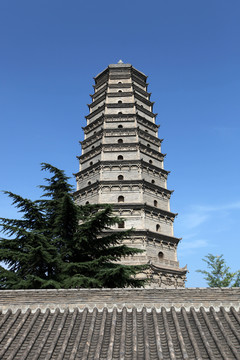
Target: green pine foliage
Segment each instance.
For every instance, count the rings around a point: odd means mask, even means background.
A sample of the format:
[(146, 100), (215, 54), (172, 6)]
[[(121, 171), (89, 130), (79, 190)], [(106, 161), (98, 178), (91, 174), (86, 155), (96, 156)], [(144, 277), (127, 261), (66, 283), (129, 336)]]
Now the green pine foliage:
[(223, 255), (217, 256), (216, 256), (212, 254), (208, 254), (203, 260), (207, 265), (208, 270), (210, 271), (204, 270), (197, 270), (197, 272), (199, 272), (205, 275), (204, 279), (206, 280), (209, 287), (239, 287), (240, 285), (240, 270), (236, 272), (231, 272), (229, 267), (227, 266), (225, 261), (223, 257)]
[(122, 257), (135, 255), (142, 250), (128, 247), (122, 243), (122, 240), (130, 235), (130, 231), (113, 232), (110, 228), (123, 220), (112, 215), (112, 210), (110, 206), (91, 205), (77, 206), (74, 201), (72, 193), (72, 186), (68, 183), (69, 179), (64, 172), (49, 164), (43, 163), (42, 170), (50, 172), (51, 176), (45, 179), (46, 184), (40, 186), (43, 192), (41, 199), (36, 201), (32, 201), (10, 192), (5, 192), (22, 215), (21, 219), (12, 219), (0, 218), (0, 224), (3, 232), (8, 238), (0, 238), (0, 260), (6, 266), (0, 266), (0, 289), (61, 288), (79, 288), (124, 287), (128, 286), (135, 287), (144, 286), (144, 281), (136, 278), (137, 274), (147, 268), (147, 266), (129, 266), (120, 264), (119, 261)]

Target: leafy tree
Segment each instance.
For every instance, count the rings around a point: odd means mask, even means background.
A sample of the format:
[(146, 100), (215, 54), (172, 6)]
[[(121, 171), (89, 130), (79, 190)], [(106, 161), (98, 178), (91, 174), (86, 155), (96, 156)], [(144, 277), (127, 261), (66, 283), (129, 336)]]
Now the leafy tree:
[(56, 288), (97, 287), (123, 287), (128, 286), (139, 287), (144, 285), (144, 281), (135, 277), (139, 272), (144, 270), (147, 266), (129, 266), (118, 263), (122, 257), (129, 256), (142, 252), (138, 249), (128, 247), (122, 243), (123, 239), (130, 235), (130, 231), (114, 232), (110, 230), (113, 225), (123, 221), (117, 217), (113, 216), (111, 207), (108, 205), (104, 206), (96, 205), (77, 206), (73, 199), (72, 188), (64, 172), (48, 164), (42, 163), (42, 170), (50, 172), (51, 176), (45, 179), (46, 184), (40, 186), (43, 192), (42, 199), (35, 201), (30, 200), (9, 192), (4, 192), (11, 198), (13, 203), (23, 215), (21, 219), (12, 219), (0, 218), (1, 231), (9, 237), (0, 239), (0, 259), (6, 267), (0, 266), (0, 289)]
[(205, 275), (204, 279), (206, 280), (209, 287), (239, 287), (240, 285), (240, 270), (236, 272), (231, 272), (229, 267), (227, 266), (225, 261), (223, 257), (223, 255), (217, 256), (211, 254), (207, 254), (203, 260), (206, 264), (207, 262), (207, 267), (210, 271), (204, 270), (197, 270), (197, 272), (199, 272)]

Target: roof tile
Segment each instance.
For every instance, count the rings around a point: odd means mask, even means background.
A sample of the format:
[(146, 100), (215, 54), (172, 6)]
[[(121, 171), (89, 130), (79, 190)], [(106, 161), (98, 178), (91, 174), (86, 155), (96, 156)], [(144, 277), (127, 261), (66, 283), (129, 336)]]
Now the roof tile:
[[(51, 359), (55, 360), (96, 359), (119, 359), (134, 360), (169, 359), (173, 360), (184, 359), (240, 359), (240, 320), (239, 299), (236, 295), (239, 291), (200, 290), (193, 292), (188, 290), (181, 292), (182, 298), (176, 299), (176, 304), (182, 303), (181, 307), (173, 305), (169, 308), (169, 299), (165, 299), (165, 306), (162, 292), (149, 290), (137, 292), (117, 289), (111, 292), (103, 291), (89, 291), (89, 300), (91, 307), (87, 302), (83, 305), (87, 298), (86, 291), (75, 305), (70, 300), (69, 293), (77, 297), (77, 292), (62, 291), (58, 292), (59, 298), (54, 300), (54, 291), (37, 293), (45, 296), (45, 305), (40, 300), (41, 306), (34, 305), (34, 299), (28, 296), (31, 292), (5, 293), (14, 300), (9, 305), (10, 309), (6, 310), (6, 301), (0, 298), (0, 302), (4, 303), (3, 310), (0, 314), (0, 360), (44, 360)], [(198, 303), (211, 304), (211, 307), (193, 306), (186, 308), (185, 301), (189, 305), (186, 294), (191, 294), (194, 305), (197, 296)], [(95, 306), (90, 302), (105, 304), (108, 297), (108, 304), (103, 307)], [(14, 295), (18, 294), (20, 308), (16, 310), (16, 299)], [(124, 293), (137, 296), (124, 300)], [(173, 298), (173, 292), (166, 291), (165, 295)], [(65, 298), (65, 305), (60, 309), (56, 304), (64, 304)], [(218, 305), (214, 307), (214, 294)], [(25, 300), (28, 304), (28, 308), (24, 305)], [(80, 296), (83, 291), (77, 291)], [(229, 305), (234, 302), (234, 306)]]

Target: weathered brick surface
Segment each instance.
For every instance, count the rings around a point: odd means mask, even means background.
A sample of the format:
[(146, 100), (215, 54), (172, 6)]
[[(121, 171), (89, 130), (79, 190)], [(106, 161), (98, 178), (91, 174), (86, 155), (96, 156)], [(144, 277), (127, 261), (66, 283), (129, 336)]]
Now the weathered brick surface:
[(221, 306), (240, 308), (240, 288), (189, 288), (187, 289), (71, 289), (67, 290), (63, 289), (59, 290), (10, 290), (0, 291), (0, 309), (4, 310), (9, 308), (11, 309), (31, 307), (31, 309), (51, 307), (60, 307), (62, 308), (87, 305), (91, 308), (96, 307), (101, 308), (105, 306), (109, 307), (118, 306), (121, 308), (126, 305), (131, 307), (134, 306), (140, 308), (144, 306), (160, 308), (163, 306), (168, 309), (172, 306), (179, 308), (183, 306), (186, 308), (194, 307), (197, 309), (202, 306), (208, 308), (212, 306), (217, 309)]
[[(148, 90), (147, 77), (129, 64), (111, 64), (96, 77), (92, 101), (89, 105), (89, 113), (86, 117), (87, 124), (84, 128), (85, 137), (82, 143), (82, 153), (79, 157), (79, 171), (76, 175), (77, 187), (75, 194), (76, 203), (82, 205), (88, 203), (111, 204), (117, 215), (124, 219), (124, 229), (132, 229), (150, 231), (155, 234), (154, 241), (147, 233), (141, 237), (141, 244), (136, 246), (143, 249), (146, 260), (145, 263), (150, 262), (155, 267), (142, 275), (151, 282), (151, 287), (174, 288), (181, 288), (185, 286), (187, 268), (180, 268), (177, 259), (177, 245), (174, 238), (173, 225), (175, 214), (170, 212), (170, 202), (171, 192), (167, 188), (167, 179), (168, 173), (163, 167), (164, 157), (161, 148), (161, 140), (158, 136), (158, 126), (155, 122), (156, 118)], [(133, 256), (130, 264), (138, 264), (139, 256)], [(174, 272), (168, 271), (171, 262), (173, 263)], [(165, 236), (169, 236), (166, 242)]]
[(213, 359), (240, 359), (240, 289), (196, 289), (175, 290), (165, 289), (97, 289), (65, 290), (35, 290), (1, 291), (0, 296), (0, 359), (30, 360), (62, 359), (66, 360), (81, 359), (136, 359), (164, 359)]

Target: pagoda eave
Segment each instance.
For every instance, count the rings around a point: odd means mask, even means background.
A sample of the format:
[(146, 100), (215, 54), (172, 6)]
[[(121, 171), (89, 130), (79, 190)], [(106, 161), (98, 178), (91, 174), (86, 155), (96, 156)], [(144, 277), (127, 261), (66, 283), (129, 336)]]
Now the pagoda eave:
[(172, 267), (168, 266), (162, 267), (164, 266), (158, 266), (151, 264), (150, 265), (150, 266), (154, 272), (158, 273), (160, 272), (165, 274), (169, 274), (169, 273), (173, 275), (186, 275), (188, 271), (187, 266), (186, 266), (183, 268), (177, 268), (179, 269)]
[[(166, 175), (169, 175), (171, 172), (161, 168), (159, 168), (152, 164), (150, 164), (141, 159), (137, 160), (126, 160), (118, 161), (120, 160), (115, 160), (101, 161), (101, 166), (108, 166), (112, 167), (113, 166), (117, 166), (122, 165), (120, 166), (133, 165), (140, 165), (145, 166), (145, 167), (162, 173)], [(89, 170), (87, 169), (75, 173), (75, 176), (79, 176), (79, 175), (83, 174)], [(100, 163), (100, 161), (98, 161), (98, 162), (92, 165), (90, 169), (94, 168), (99, 167)]]

